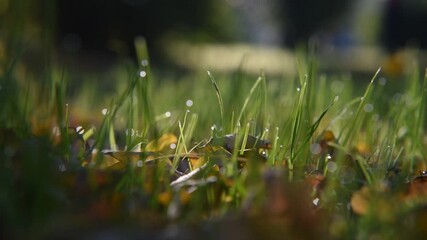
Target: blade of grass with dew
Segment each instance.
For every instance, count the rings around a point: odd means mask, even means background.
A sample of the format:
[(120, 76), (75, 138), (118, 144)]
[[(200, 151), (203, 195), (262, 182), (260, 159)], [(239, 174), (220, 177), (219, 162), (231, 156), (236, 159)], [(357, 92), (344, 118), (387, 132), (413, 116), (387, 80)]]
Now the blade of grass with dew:
[(353, 140), (354, 140), (355, 136), (356, 133), (360, 131), (361, 125), (363, 121), (363, 116), (362, 112), (364, 105), (371, 93), (374, 86), (373, 85), (374, 81), (381, 70), (381, 68), (379, 68), (374, 75), (369, 84), (363, 96), (360, 101), (359, 105), (354, 115), (353, 120), (349, 126), (346, 136), (344, 138), (342, 143), (344, 147), (350, 148)]
[(338, 100), (339, 98), (337, 95), (332, 102), (330, 104), (321, 114), (317, 119), (310, 127), (307, 133), (307, 135), (297, 150), (294, 157), (296, 157), (301, 153), (304, 148), (310, 141), (318, 127), (321, 121), (324, 117), (326, 114)]
[[(422, 147), (422, 143), (421, 139), (423, 139), (425, 132), (425, 124), (426, 122), (425, 115), (427, 104), (427, 69), (426, 67), (421, 90), (421, 99), (420, 104), (418, 110), (418, 117), (416, 120), (415, 129), (417, 129), (417, 133), (416, 134), (418, 141), (420, 149), (424, 149), (426, 149)], [(424, 154), (427, 151), (423, 150)]]
[(177, 147), (176, 145), (175, 155), (172, 163), (175, 170), (178, 165), (180, 160), (180, 155), (183, 150), (184, 150), (185, 153), (187, 153), (187, 151), (185, 143), (185, 138), (184, 129), (186, 124), (188, 112), (187, 110), (184, 115), (183, 123), (181, 125), (181, 121), (178, 121), (178, 125), (180, 134), (177, 141)]
[(250, 125), (249, 121), (246, 125), (244, 134), (243, 135), (243, 139), (240, 149), (240, 155), (243, 155), (246, 148), (246, 146), (248, 138), (250, 126)]
[(280, 128), (276, 127), (274, 132), (272, 148), (271, 151), (268, 156), (268, 160), (267, 161), (270, 166), (274, 166), (276, 163), (276, 159), (278, 151), (277, 152), (279, 136), (279, 129)]
[(307, 82), (304, 82), (299, 92), (299, 95), (296, 102), (295, 108), (294, 119), (293, 123), (292, 128), (290, 143), (290, 156), (288, 160), (288, 167), (290, 171), (289, 180), (291, 181), (293, 177), (293, 172), (295, 156), (295, 152), (297, 143), (300, 136), (300, 131), (303, 120), (304, 100), (305, 95), (307, 86)]
[(252, 95), (255, 91), (260, 83), (261, 83), (262, 79), (262, 77), (259, 77), (254, 84), (250, 90), (249, 94), (248, 95), (245, 100), (239, 115), (236, 121), (236, 126), (237, 124), (237, 123), (241, 123), (242, 118), (247, 106)]
[(140, 81), (138, 81), (138, 92), (137, 96), (139, 104), (142, 104), (138, 107), (139, 111), (139, 116), (142, 120), (143, 126), (143, 136), (145, 137), (149, 130), (156, 140), (159, 136), (157, 128), (155, 119), (155, 115), (153, 107), (151, 103), (150, 92), (152, 92), (150, 87), (151, 81), (151, 73), (149, 61), (149, 56), (147, 44), (145, 38), (141, 37), (135, 37), (135, 46), (138, 58), (139, 63), (138, 65)]
[(224, 120), (224, 106), (222, 97), (221, 92), (216, 81), (210, 72), (211, 71), (207, 71), (207, 73), (215, 89), (216, 94), (220, 110), (221, 122), (221, 126), (224, 130), (225, 129)]

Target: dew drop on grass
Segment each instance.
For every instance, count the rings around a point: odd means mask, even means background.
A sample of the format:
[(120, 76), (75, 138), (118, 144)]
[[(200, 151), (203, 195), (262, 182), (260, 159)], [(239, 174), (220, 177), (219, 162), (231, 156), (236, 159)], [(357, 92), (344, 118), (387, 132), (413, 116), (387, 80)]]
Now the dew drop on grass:
[(265, 128), (265, 132), (269, 132), (269, 129), (267, 128)]
[(190, 99), (186, 101), (186, 105), (187, 107), (191, 107), (193, 105), (193, 101)]
[(58, 126), (55, 126), (54, 128), (53, 126), (52, 133), (55, 137), (56, 136), (60, 136), (60, 130)]
[(146, 76), (146, 72), (143, 70), (139, 72), (139, 76), (142, 78), (144, 78)]
[(329, 160), (333, 158), (332, 157), (329, 153), (327, 156), (328, 161)]
[(83, 134), (85, 130), (84, 130), (82, 126), (78, 126), (77, 128), (76, 126), (76, 132), (81, 135), (82, 134)]
[(171, 117), (171, 113), (172, 112), (169, 111), (165, 112), (164, 116), (165, 114), (165, 118), (166, 116), (167, 118)]
[(298, 87), (297, 90), (299, 92), (302, 90)]
[(104, 110), (103, 108), (101, 112), (102, 114), (103, 115), (107, 115), (109, 111), (107, 110), (109, 109), (104, 108)]
[(171, 143), (173, 144), (169, 144), (171, 145), (169, 146), (171, 149), (175, 149), (176, 148), (176, 144), (175, 143)]
[(131, 135), (129, 136), (134, 136), (135, 134), (135, 130), (133, 129), (126, 129), (126, 135), (128, 136)]
[(398, 131), (397, 136), (398, 134), (398, 138), (402, 138), (408, 131), (408, 127), (407, 126), (403, 126), (399, 128)]
[(141, 65), (144, 66), (148, 66), (149, 63), (147, 59), (143, 59), (142, 61), (141, 59)]
[(331, 172), (331, 173), (336, 171), (337, 169), (337, 164), (335, 162), (331, 161), (329, 162), (328, 162), (326, 166), (328, 171)]
[(66, 170), (66, 166), (64, 164), (60, 164), (58, 167), (58, 170), (61, 172), (65, 172)]
[(143, 161), (142, 160), (139, 160), (136, 162), (136, 166), (140, 168), (143, 166)]
[(334, 81), (333, 81), (330, 86), (331, 90), (334, 94), (339, 94), (343, 92), (344, 88), (345, 87), (343, 82), (341, 81), (336, 81), (338, 80)]
[(364, 111), (367, 112), (372, 112), (374, 108), (373, 104), (367, 103), (369, 104), (365, 104), (363, 108)]
[(321, 152), (321, 148), (320, 144), (316, 143), (315, 143), (311, 145), (310, 148), (311, 153), (315, 155), (319, 154)]
[(316, 206), (318, 206), (320, 199), (319, 198), (315, 198), (313, 201), (313, 204)]

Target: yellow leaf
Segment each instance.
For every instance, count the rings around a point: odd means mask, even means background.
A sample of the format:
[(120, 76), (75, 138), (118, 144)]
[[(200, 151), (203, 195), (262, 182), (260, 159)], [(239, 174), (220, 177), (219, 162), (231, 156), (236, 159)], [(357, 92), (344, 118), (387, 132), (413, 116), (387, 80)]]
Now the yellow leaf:
[(164, 206), (166, 206), (171, 202), (172, 198), (172, 194), (170, 192), (166, 191), (166, 192), (159, 193), (158, 195), (158, 199), (159, 203), (163, 205)]
[(165, 132), (158, 140), (154, 140), (148, 143), (145, 149), (145, 151), (150, 152), (159, 152), (169, 148), (171, 144), (176, 144), (177, 142), (177, 138), (174, 134), (166, 133)]
[(360, 215), (365, 215), (368, 211), (370, 195), (371, 195), (369, 188), (365, 186), (360, 190), (354, 193), (351, 199), (351, 206), (354, 212)]

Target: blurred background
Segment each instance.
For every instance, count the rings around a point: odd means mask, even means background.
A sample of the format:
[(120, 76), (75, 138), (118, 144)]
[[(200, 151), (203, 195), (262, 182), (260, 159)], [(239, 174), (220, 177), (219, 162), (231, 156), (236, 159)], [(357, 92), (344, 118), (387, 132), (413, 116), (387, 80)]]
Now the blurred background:
[(322, 69), (372, 73), (381, 65), (392, 75), (399, 75), (405, 62), (401, 49), (415, 49), (422, 62), (421, 50), (427, 47), (427, 1), (419, 0), (281, 0), (132, 0), (0, 0), (0, 67), (4, 70), (10, 59), (23, 58), (35, 71), (43, 70), (43, 61), (52, 61), (76, 72), (105, 72), (121, 61), (136, 61), (134, 43), (136, 37), (141, 36), (145, 38), (149, 49), (151, 65), (160, 73), (166, 69), (232, 71), (242, 65), (249, 71), (258, 72), (261, 68), (272, 74), (294, 74), (294, 49), (299, 46), (315, 45)]

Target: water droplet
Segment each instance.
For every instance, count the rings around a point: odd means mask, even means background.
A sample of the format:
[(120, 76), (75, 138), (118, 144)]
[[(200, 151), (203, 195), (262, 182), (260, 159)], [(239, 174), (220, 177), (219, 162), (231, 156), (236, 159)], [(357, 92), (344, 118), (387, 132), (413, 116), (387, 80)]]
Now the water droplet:
[(364, 97), (361, 97), (360, 100), (363, 101), (364, 99)]
[(128, 136), (131, 135), (129, 136), (134, 136), (135, 134), (135, 130), (133, 129), (126, 129), (126, 135)]
[(382, 76), (379, 80), (379, 85), (383, 86), (386, 85), (387, 81), (387, 79), (383, 77)]
[(60, 130), (58, 126), (55, 126), (54, 128), (53, 126), (52, 133), (55, 137), (56, 136), (60, 136)]
[(302, 90), (298, 87), (297, 90), (299, 92)]
[(175, 149), (176, 148), (176, 144), (175, 143), (171, 143), (173, 144), (169, 144), (171, 145), (169, 146), (171, 149)]
[(193, 105), (193, 101), (190, 99), (186, 101), (186, 105), (187, 107), (191, 107)]
[(188, 113), (190, 113), (190, 110), (188, 109), (185, 111)]
[(211, 126), (211, 129), (212, 131), (216, 129), (216, 125), (215, 124)]
[(404, 137), (403, 136), (408, 132), (408, 128), (405, 126), (400, 127), (398, 130), (398, 134), (397, 132), (398, 138)]
[(139, 72), (139, 76), (142, 78), (144, 78), (146, 76), (146, 72), (143, 70)]
[(313, 201), (313, 204), (316, 206), (318, 206), (320, 199), (319, 198), (315, 198)]
[(331, 90), (334, 94), (339, 94), (343, 92), (345, 86), (343, 82), (341, 81), (336, 81), (338, 80), (334, 81), (333, 81), (330, 86)]
[(172, 112), (168, 111), (167, 112), (166, 111), (164, 115), (166, 116), (164, 117), (171, 117), (171, 113)]
[(311, 153), (315, 155), (319, 154), (321, 152), (321, 148), (320, 144), (316, 143), (315, 143), (311, 145), (310, 148)]
[(367, 103), (369, 104), (365, 104), (363, 108), (364, 111), (367, 112), (372, 112), (374, 108), (373, 104)]
[(269, 132), (269, 129), (267, 128), (265, 128), (265, 132)]
[(329, 162), (328, 162), (326, 166), (328, 171), (331, 172), (335, 172), (337, 169), (337, 164), (335, 162), (331, 161)]
[(141, 167), (143, 166), (143, 161), (142, 160), (138, 160), (136, 163), (136, 166), (140, 168)]
[(103, 108), (101, 112), (102, 114), (103, 115), (107, 115), (109, 113), (108, 109), (104, 108), (104, 110)]
[(85, 130), (84, 130), (82, 126), (78, 126), (77, 128), (76, 126), (76, 132), (81, 135), (82, 134), (83, 134)]
[(142, 61), (141, 59), (141, 65), (144, 66), (148, 66), (149, 63), (147, 59), (143, 59)]
[(329, 153), (326, 158), (329, 160), (333, 158), (332, 157)]
[(61, 172), (65, 172), (66, 170), (66, 166), (64, 164), (60, 164), (58, 167), (58, 170)]

